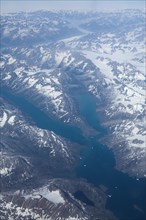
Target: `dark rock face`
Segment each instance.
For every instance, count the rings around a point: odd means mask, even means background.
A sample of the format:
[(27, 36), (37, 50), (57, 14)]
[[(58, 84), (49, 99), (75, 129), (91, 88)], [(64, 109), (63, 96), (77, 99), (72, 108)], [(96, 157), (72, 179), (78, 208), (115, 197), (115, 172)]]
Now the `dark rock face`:
[[(13, 216), (14, 219), (58, 219), (56, 218), (65, 219), (97, 219), (97, 217), (104, 220), (116, 219), (111, 212), (105, 209), (106, 197), (103, 191), (94, 187), (82, 180), (78, 180), (72, 181), (64, 179), (50, 179), (48, 183), (41, 187), (33, 190), (29, 190), (18, 191), (15, 193), (7, 195), (3, 195), (3, 202), (1, 202), (2, 212), (2, 219), (9, 219), (10, 216)], [(94, 207), (86, 204), (82, 202), (74, 197), (74, 192), (78, 190), (83, 190), (86, 195), (94, 201), (95, 205)]]

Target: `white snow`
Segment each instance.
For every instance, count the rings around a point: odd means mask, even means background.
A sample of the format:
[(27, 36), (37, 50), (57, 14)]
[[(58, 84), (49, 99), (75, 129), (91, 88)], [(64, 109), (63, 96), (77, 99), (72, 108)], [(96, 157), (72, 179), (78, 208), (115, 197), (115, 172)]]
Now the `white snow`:
[(8, 121), (9, 124), (14, 125), (15, 117), (16, 116), (11, 116)]
[(51, 94), (51, 96), (55, 99), (59, 96), (63, 94), (59, 91), (52, 91)]
[(30, 87), (34, 86), (35, 82), (36, 84), (38, 80), (33, 78), (34, 77), (30, 78), (29, 78), (27, 82), (28, 86)]
[(2, 118), (0, 118), (0, 127), (4, 127), (5, 124), (7, 120), (7, 116), (6, 112), (4, 112)]
[(2, 60), (0, 63), (0, 68), (2, 68), (5, 64), (4, 60), (3, 62)]
[(60, 190), (51, 191), (44, 189), (43, 189), (40, 194), (42, 195), (40, 196), (42, 196), (48, 200), (56, 204), (61, 203), (65, 203), (65, 201), (61, 195), (59, 191)]
[(12, 64), (17, 60), (12, 57), (10, 57), (8, 61), (8, 65)]
[(127, 88), (127, 95), (130, 96), (134, 95), (134, 91), (131, 89)]
[(12, 167), (8, 168), (5, 167), (0, 170), (0, 175), (5, 176), (6, 176), (11, 173), (12, 169)]
[(75, 41), (81, 38), (82, 35), (77, 35), (72, 37), (66, 38), (59, 40), (59, 42), (63, 41), (64, 43), (68, 43), (72, 41)]
[(88, 64), (89, 63), (84, 63), (83, 68), (84, 70)]
[(65, 52), (58, 52), (57, 54), (56, 52), (55, 59), (55, 60), (58, 66), (60, 64), (64, 57), (66, 57), (67, 53)]
[(44, 137), (44, 131), (43, 130), (39, 130), (38, 133), (40, 136), (40, 137)]
[(110, 81), (113, 80), (113, 76), (112, 69), (108, 64), (108, 61), (102, 57), (100, 58), (98, 58), (98, 54), (97, 53), (92, 51), (87, 51), (87, 50), (83, 52), (83, 53), (86, 58), (91, 60), (95, 65), (96, 66), (100, 69), (100, 70), (106, 77), (110, 79)]
[(55, 99), (62, 94), (60, 91), (55, 91), (55, 88), (54, 87), (50, 85), (42, 86), (41, 84), (37, 84), (36, 87), (37, 90), (41, 93), (49, 97), (53, 97), (51, 98)]
[(15, 68), (15, 72), (18, 77), (19, 75), (24, 69), (24, 67), (20, 67), (16, 69)]
[(43, 63), (47, 61), (50, 61), (48, 60), (52, 57), (51, 56), (49, 53), (45, 53), (47, 54), (43, 55), (41, 62), (42, 63)]
[(76, 59), (70, 55), (66, 57), (65, 56), (64, 60), (63, 60), (66, 65), (67, 66), (68, 66)]
[(46, 185), (45, 187), (39, 188), (39, 189), (34, 191), (31, 195), (25, 195), (26, 198), (38, 198), (42, 197), (55, 204), (59, 204), (60, 203), (64, 204), (65, 202), (64, 198), (61, 195), (59, 190), (54, 190), (50, 191)]
[(55, 84), (59, 85), (60, 83), (58, 79), (54, 77), (52, 79), (55, 83)]
[(42, 55), (46, 52), (45, 51), (43, 47), (40, 47), (40, 51)]
[(11, 75), (9, 74), (7, 74), (5, 78), (4, 79), (4, 80), (8, 80), (11, 79)]

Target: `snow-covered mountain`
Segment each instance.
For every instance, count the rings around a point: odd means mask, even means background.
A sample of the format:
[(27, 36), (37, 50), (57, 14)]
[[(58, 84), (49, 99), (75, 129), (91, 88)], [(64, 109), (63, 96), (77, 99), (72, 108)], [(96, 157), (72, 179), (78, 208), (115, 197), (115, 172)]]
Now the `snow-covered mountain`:
[[(90, 219), (90, 215), (94, 220), (96, 215), (106, 220), (110, 218), (117, 220), (112, 213), (105, 209), (106, 200), (106, 196), (102, 189), (98, 189), (81, 179), (70, 180), (70, 174), (79, 159), (80, 152), (80, 148), (77, 144), (73, 144), (52, 132), (37, 127), (31, 123), (30, 119), (22, 114), (22, 112), (14, 107), (6, 101), (1, 98), (1, 138), (1, 160), (0, 164), (1, 186), (1, 194), (0, 198), (1, 210), (1, 219), (67, 219)], [(75, 193), (79, 191), (84, 192), (85, 202), (79, 199), (77, 199)], [(56, 176), (60, 177), (64, 176), (64, 178), (55, 178)], [(69, 179), (66, 179), (67, 175)]]
[[(11, 14), (1, 17), (1, 82), (2, 90), (23, 98), (38, 108), (47, 116), (62, 123), (93, 132), (95, 132), (80, 113), (73, 95), (74, 91), (89, 92), (95, 99), (101, 125), (108, 130), (108, 134), (100, 138), (100, 142), (113, 149), (116, 161), (116, 168), (130, 175), (138, 178), (146, 176), (145, 122), (145, 79), (144, 22), (145, 14), (138, 10), (125, 10), (120, 12), (104, 13), (95, 12), (89, 13), (71, 12), (53, 12), (43, 11)], [(80, 191), (81, 187), (86, 188), (84, 193), (88, 197), (89, 193), (87, 187), (92, 192), (92, 187), (82, 180), (71, 181), (67, 179), (54, 179), (65, 172), (72, 172), (79, 159), (81, 146), (66, 139), (51, 131), (37, 127), (29, 117), (22, 112), (8, 100), (3, 97), (1, 101), (2, 109), (0, 113), (0, 125), (2, 134), (1, 145), (1, 175), (4, 193), (1, 197), (3, 201), (2, 205), (3, 219), (5, 214), (9, 209), (8, 220), (12, 215), (16, 219), (100, 219), (111, 219), (111, 213), (105, 210), (105, 204), (98, 208), (99, 202), (89, 196), (94, 203), (94, 207), (86, 206), (73, 197), (74, 191)], [(49, 180), (49, 184), (40, 183), (40, 178)], [(24, 185), (29, 186), (30, 189), (22, 190)], [(95, 188), (95, 193), (102, 192)], [(41, 211), (42, 207), (43, 204), (46, 208)], [(106, 197), (103, 192), (102, 198)], [(34, 211), (39, 207), (38, 212)], [(28, 217), (24, 218), (24, 213)]]
[(1, 100), (1, 104), (2, 108), (1, 115), (1, 136), (2, 134), (1, 143), (1, 171), (2, 189), (7, 188), (17, 188), (17, 184), (23, 185), (27, 182), (32, 182), (33, 183), (38, 181), (38, 176), (49, 175), (51, 176), (55, 173), (69, 172), (69, 171), (77, 160), (79, 159), (79, 147), (74, 144), (74, 145), (68, 141), (57, 135), (54, 132), (41, 129), (32, 124), (29, 118), (25, 118), (20, 111), (2, 99)]

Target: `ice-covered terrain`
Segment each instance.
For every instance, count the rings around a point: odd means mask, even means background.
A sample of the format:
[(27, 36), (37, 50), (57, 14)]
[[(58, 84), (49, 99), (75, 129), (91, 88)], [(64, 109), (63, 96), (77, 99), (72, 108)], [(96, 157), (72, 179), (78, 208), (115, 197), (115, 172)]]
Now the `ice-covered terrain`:
[[(23, 98), (41, 110), (47, 117), (65, 124), (76, 126), (86, 132), (91, 127), (80, 113), (79, 108), (74, 98), (75, 92), (90, 93), (96, 100), (96, 110), (102, 126), (108, 130), (108, 134), (100, 138), (100, 142), (107, 145), (114, 153), (116, 161), (116, 168), (132, 176), (139, 178), (146, 176), (145, 115), (145, 54), (144, 47), (145, 43), (144, 28), (144, 22), (145, 14), (138, 10), (126, 10), (120, 12), (106, 13), (94, 12), (90, 13), (68, 12), (53, 12), (43, 11), (24, 13), (9, 14), (1, 17), (1, 57), (0, 61), (2, 90)], [(40, 128), (24, 113), (14, 106), (12, 102), (3, 97), (0, 101), (2, 106), (0, 114), (0, 126), (2, 134), (1, 143), (1, 160), (0, 169), (3, 195), (1, 196), (2, 212), (2, 219), (20, 219), (47, 219), (56, 220), (111, 219), (112, 214), (105, 209), (105, 199), (101, 206), (97, 207), (99, 203), (91, 193), (102, 193), (99, 189), (92, 190), (91, 186), (81, 180), (72, 181), (63, 179), (54, 179), (63, 176), (65, 172), (71, 173), (80, 158), (80, 146), (46, 129)], [(74, 198), (73, 194), (82, 188), (86, 188), (84, 192), (96, 205), (91, 207)], [(45, 179), (50, 182), (46, 185)], [(39, 183), (41, 178), (43, 183)], [(26, 188), (23, 192), (24, 184)], [(101, 196), (105, 198), (105, 194)]]

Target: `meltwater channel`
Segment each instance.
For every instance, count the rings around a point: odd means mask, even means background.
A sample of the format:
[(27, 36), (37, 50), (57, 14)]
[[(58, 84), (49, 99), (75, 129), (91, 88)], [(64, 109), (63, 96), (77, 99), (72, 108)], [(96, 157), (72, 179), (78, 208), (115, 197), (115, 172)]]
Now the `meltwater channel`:
[[(76, 142), (80, 144), (84, 144), (86, 146), (84, 151), (82, 153), (82, 160), (78, 165), (76, 169), (76, 173), (77, 177), (85, 178), (89, 182), (96, 186), (103, 185), (107, 188), (107, 192), (110, 196), (107, 200), (106, 208), (110, 210), (121, 220), (146, 220), (146, 179), (141, 179), (140, 178), (138, 182), (135, 178), (132, 178), (127, 175), (115, 170), (115, 161), (113, 152), (103, 145), (98, 142), (97, 137), (84, 137), (80, 129), (73, 126), (66, 125), (62, 122), (50, 118), (46, 115), (38, 108), (23, 98), (12, 94), (7, 89), (2, 89), (2, 97), (9, 100), (11, 102), (24, 113), (31, 117), (31, 118), (39, 128), (50, 130), (63, 137), (67, 138), (71, 141)], [(96, 103), (93, 97), (87, 93), (82, 94), (78, 94), (76, 102), (77, 101), (79, 108), (80, 113), (92, 127), (101, 132), (102, 135), (105, 135), (106, 130), (100, 126), (100, 124), (96, 110)]]

